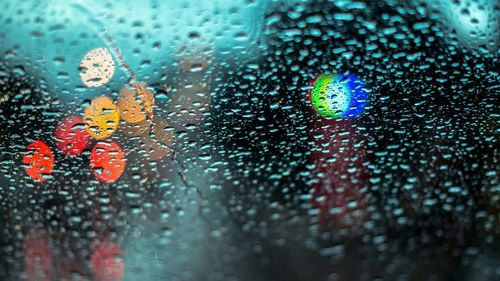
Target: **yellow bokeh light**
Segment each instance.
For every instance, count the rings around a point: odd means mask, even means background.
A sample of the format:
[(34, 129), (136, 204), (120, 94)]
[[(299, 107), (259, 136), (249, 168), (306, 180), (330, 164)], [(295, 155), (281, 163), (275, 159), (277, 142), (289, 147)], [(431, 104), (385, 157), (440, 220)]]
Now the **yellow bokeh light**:
[(92, 100), (91, 104), (85, 109), (83, 118), (86, 126), (86, 129), (90, 136), (98, 140), (104, 139), (108, 137), (114, 133), (118, 126), (120, 119), (119, 112), (117, 108), (110, 97), (102, 96)]

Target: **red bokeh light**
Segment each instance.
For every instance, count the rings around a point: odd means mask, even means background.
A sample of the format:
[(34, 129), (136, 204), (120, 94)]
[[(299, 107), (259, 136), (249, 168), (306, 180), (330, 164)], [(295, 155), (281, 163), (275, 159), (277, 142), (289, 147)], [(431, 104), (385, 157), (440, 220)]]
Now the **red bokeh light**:
[(99, 180), (107, 183), (111, 183), (116, 181), (122, 174), (125, 168), (126, 161), (124, 152), (122, 150), (119, 145), (112, 141), (103, 141), (97, 143), (94, 147), (91, 152), (90, 159), (90, 167), (95, 177)]
[(83, 121), (80, 117), (76, 116), (68, 116), (60, 121), (54, 133), (56, 140), (56, 144), (59, 150), (65, 154), (74, 155), (76, 156), (81, 154), (89, 145), (91, 141), (90, 135), (86, 132)]

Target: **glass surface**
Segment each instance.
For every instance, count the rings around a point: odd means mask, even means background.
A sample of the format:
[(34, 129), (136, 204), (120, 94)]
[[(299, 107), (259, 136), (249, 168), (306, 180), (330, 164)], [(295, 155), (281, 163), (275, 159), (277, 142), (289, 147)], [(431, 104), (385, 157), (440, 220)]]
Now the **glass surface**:
[(281, 0), (139, 0), (117, 1), (80, 0), (0, 1), (0, 280), (50, 281), (265, 280), (500, 280), (500, 173), (499, 18), (499, 2), (492, 0), (433, 0), (401, 1), (337, 0), (333, 1)]

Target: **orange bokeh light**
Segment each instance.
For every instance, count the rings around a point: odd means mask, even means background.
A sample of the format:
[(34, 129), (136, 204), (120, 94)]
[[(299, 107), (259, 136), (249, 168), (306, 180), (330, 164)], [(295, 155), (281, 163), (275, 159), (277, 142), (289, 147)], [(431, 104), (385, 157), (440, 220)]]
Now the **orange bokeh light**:
[(52, 172), (54, 165), (55, 160), (53, 154), (51, 150), (44, 142), (38, 140), (27, 146), (27, 152), (23, 158), (23, 164), (28, 165), (25, 169), (26, 173), (32, 178), (42, 182), (47, 180), (43, 175), (48, 175)]
[(151, 90), (147, 89), (147, 84), (143, 82), (139, 82), (131, 85), (131, 87), (125, 86), (120, 92), (117, 103), (118, 107), (120, 111), (120, 116), (126, 123), (131, 124), (137, 123), (146, 120), (147, 116), (151, 117), (153, 114), (153, 106), (155, 102), (154, 95)]

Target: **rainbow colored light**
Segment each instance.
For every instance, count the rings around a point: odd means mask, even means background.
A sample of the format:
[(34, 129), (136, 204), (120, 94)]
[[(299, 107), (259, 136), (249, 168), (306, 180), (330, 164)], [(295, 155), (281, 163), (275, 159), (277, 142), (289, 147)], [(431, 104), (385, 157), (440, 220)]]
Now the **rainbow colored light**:
[(311, 98), (313, 108), (319, 115), (336, 119), (344, 118), (349, 119), (358, 117), (362, 112), (367, 102), (368, 97), (368, 93), (364, 88), (364, 83), (356, 76), (352, 74), (343, 74), (337, 75), (329, 73), (325, 73), (318, 76), (313, 83), (313, 87), (310, 98)]

